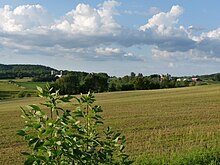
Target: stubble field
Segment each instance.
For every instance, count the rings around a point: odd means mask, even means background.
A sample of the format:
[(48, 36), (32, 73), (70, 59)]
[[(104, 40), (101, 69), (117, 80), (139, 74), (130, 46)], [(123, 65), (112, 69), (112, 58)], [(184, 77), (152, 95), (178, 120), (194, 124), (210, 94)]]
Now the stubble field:
[[(139, 164), (148, 158), (167, 157), (171, 159), (174, 155), (186, 153), (196, 150), (201, 150), (214, 147), (219, 147), (220, 141), (220, 85), (208, 85), (206, 86), (201, 86), (184, 88), (143, 91), (117, 92), (96, 94), (97, 104), (101, 105), (104, 111), (102, 115), (106, 126), (109, 125), (125, 134), (127, 139), (126, 150), (131, 156), (132, 159), (137, 160), (135, 164)], [(43, 102), (39, 98), (33, 97), (28, 98), (0, 100), (0, 164), (21, 164), (24, 159), (19, 152), (26, 150), (25, 144), (21, 138), (16, 135), (16, 130), (21, 129), (23, 126), (24, 121), (20, 118), (21, 112), (19, 107), (34, 103)]]

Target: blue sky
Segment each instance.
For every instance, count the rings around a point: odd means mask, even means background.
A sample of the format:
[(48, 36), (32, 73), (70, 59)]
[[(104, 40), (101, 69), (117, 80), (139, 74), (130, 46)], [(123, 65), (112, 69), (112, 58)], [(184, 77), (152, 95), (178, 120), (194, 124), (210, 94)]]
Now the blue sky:
[(62, 69), (92, 72), (106, 72), (110, 75), (122, 76), (133, 72), (137, 73), (141, 72), (145, 75), (167, 73), (174, 75), (198, 75), (220, 72), (220, 21), (220, 10), (219, 12), (220, 1), (216, 0), (208, 1), (195, 0), (193, 1), (187, 0), (183, 1), (171, 0), (164, 1), (160, 0), (108, 0), (104, 1), (98, 0), (73, 1), (69, 0), (0, 0), (0, 63), (7, 64), (40, 64), (50, 66), (58, 69)]

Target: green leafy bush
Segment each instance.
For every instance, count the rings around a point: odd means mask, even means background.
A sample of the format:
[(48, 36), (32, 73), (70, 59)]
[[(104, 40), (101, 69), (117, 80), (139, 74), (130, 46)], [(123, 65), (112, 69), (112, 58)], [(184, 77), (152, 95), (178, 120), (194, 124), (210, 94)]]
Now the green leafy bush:
[[(39, 164), (54, 165), (65, 164), (82, 165), (86, 164), (90, 165), (103, 164), (130, 164), (133, 162), (128, 159), (128, 155), (124, 151), (125, 137), (118, 133), (113, 132), (110, 127), (103, 131), (99, 131), (99, 125), (103, 124), (102, 117), (98, 114), (103, 111), (100, 106), (94, 105), (95, 97), (90, 93), (83, 95), (79, 98), (72, 96), (64, 95), (66, 96), (60, 96), (58, 90), (54, 93), (48, 84), (45, 90), (39, 87), (38, 88), (39, 96), (46, 98), (46, 100), (41, 107), (36, 105), (31, 105), (26, 109), (22, 108), (23, 114), (22, 116), (25, 120), (25, 128), (17, 131), (17, 135), (23, 136), (29, 147), (31, 149), (29, 153), (22, 153), (27, 156), (27, 158), (24, 164)], [(74, 99), (77, 103), (75, 110), (65, 110), (59, 106), (61, 103), (73, 101)]]

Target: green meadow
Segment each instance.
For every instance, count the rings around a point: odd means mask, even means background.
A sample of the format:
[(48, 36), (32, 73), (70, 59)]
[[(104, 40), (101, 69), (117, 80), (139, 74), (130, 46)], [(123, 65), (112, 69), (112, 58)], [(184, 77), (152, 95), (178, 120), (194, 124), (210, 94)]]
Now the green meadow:
[(45, 87), (45, 84), (47, 83), (43, 82), (16, 82), (17, 85), (26, 89), (31, 90), (36, 90), (36, 86), (43, 87), (41, 88)]
[[(134, 164), (150, 164), (148, 160), (159, 160), (161, 159), (170, 161), (174, 160), (177, 155), (189, 155), (195, 152), (199, 153), (205, 151), (219, 148), (220, 142), (220, 85), (207, 85), (205, 86), (200, 86), (181, 88), (171, 89), (153, 90), (103, 93), (95, 94), (96, 98), (96, 104), (101, 105), (104, 111), (102, 114), (106, 126), (110, 126), (126, 135), (127, 140), (126, 149), (127, 152), (135, 162)], [(0, 164), (21, 164), (24, 159), (19, 152), (28, 150), (22, 138), (16, 135), (16, 130), (23, 128), (24, 122), (20, 116), (21, 112), (19, 107), (34, 103), (39, 104), (42, 100), (36, 97), (26, 97), (22, 98), (13, 98), (0, 100)], [(9, 89), (15, 91), (21, 88), (16, 86)], [(0, 86), (0, 91), (4, 90)], [(66, 108), (70, 109), (71, 105)], [(160, 164), (158, 162), (154, 164)]]

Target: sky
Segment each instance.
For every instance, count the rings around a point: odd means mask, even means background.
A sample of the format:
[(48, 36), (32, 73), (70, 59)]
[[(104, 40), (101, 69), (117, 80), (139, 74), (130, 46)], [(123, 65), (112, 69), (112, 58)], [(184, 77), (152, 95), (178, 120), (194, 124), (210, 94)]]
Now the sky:
[(83, 1), (75, 0), (0, 0), (0, 64), (37, 64), (49, 66), (61, 70), (69, 70), (91, 72), (105, 72), (112, 76), (121, 76), (128, 75), (132, 72), (141, 73), (145, 75), (169, 73), (174, 76), (189, 76), (215, 73), (220, 72), (220, 12), (219, 8), (220, 4), (220, 0), (192, 0), (128, 0), (85, 0)]

